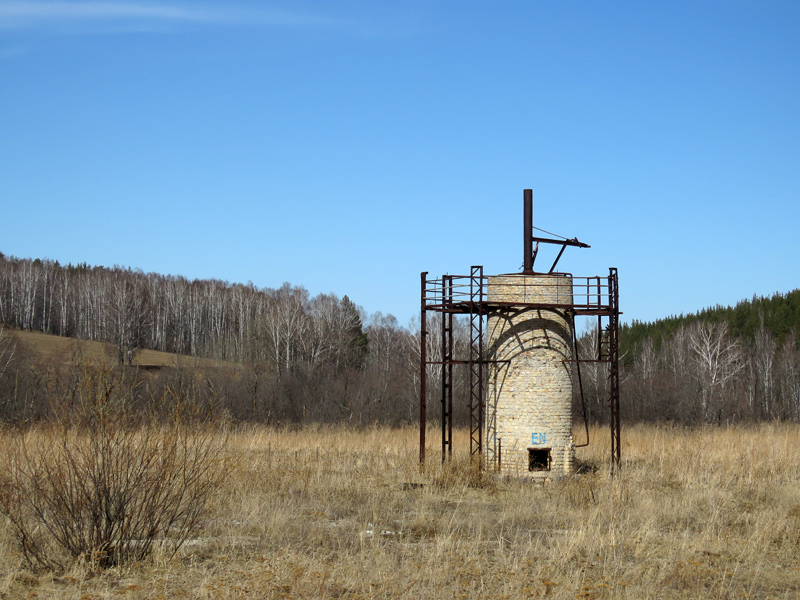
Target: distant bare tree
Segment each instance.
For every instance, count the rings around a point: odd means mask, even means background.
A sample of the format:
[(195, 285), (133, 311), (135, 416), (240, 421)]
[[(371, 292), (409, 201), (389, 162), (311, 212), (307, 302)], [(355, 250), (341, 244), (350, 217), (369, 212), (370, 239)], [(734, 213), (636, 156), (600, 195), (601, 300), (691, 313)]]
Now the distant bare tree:
[(647, 382), (652, 382), (658, 370), (658, 358), (656, 354), (653, 338), (649, 337), (644, 341), (640, 350), (634, 361), (642, 378)]
[(145, 293), (149, 301), (151, 319), (144, 343), (147, 348), (164, 351), (166, 347), (167, 315), (166, 293), (165, 277), (152, 273), (146, 275), (143, 285)]
[(20, 320), (19, 322), (22, 329), (33, 330), (36, 316), (37, 299), (39, 291), (38, 278), (38, 270), (34, 265), (33, 261), (21, 261), (18, 265), (15, 285), (18, 291), (17, 297), (18, 301)]
[(727, 335), (727, 323), (708, 323), (702, 322), (692, 327), (689, 333), (689, 346), (692, 351), (692, 358), (696, 367), (696, 376), (700, 387), (701, 397), (701, 412), (704, 419), (709, 420), (712, 408), (717, 408), (715, 403), (718, 399), (719, 393), (739, 372), (743, 366), (743, 356), (738, 343)]
[(303, 336), (306, 332), (308, 324), (306, 316), (306, 304), (308, 300), (308, 293), (303, 287), (293, 287), (285, 282), (282, 287), (268, 294), (269, 302), (262, 324), (265, 334), (269, 354), (272, 361), (277, 367), (279, 376), (290, 373), (299, 357)]
[(57, 292), (56, 299), (59, 320), (58, 327), (58, 334), (62, 336), (70, 336), (72, 332), (72, 324), (71, 317), (74, 310), (74, 303), (75, 303), (73, 290), (74, 286), (72, 273), (67, 269), (62, 269), (57, 273), (56, 284)]
[[(597, 422), (605, 419), (608, 411), (607, 383), (608, 369), (606, 363), (592, 362), (583, 362), (575, 368), (576, 376), (579, 369), (589, 419)], [(593, 362), (597, 358), (599, 339), (601, 332), (595, 324), (584, 331), (578, 339), (577, 348), (577, 359)]]
[(378, 365), (382, 371), (388, 373), (393, 367), (394, 362), (401, 358), (406, 350), (408, 343), (408, 334), (398, 323), (396, 318), (392, 315), (387, 315), (377, 312), (371, 316), (367, 331), (369, 337), (370, 363)]
[(117, 349), (118, 361), (121, 366), (125, 362), (131, 363), (133, 354), (140, 345), (148, 319), (144, 283), (142, 278), (129, 270), (116, 269), (109, 278), (105, 303), (108, 319), (109, 331)]
[(334, 362), (342, 336), (341, 331), (347, 325), (342, 323), (342, 313), (339, 300), (334, 294), (321, 294), (308, 302), (309, 330), (301, 341), (304, 354), (312, 369), (327, 360)]
[(774, 416), (774, 364), (776, 345), (774, 338), (764, 324), (764, 317), (763, 312), (760, 316), (760, 327), (756, 330), (751, 351), (751, 359), (755, 382), (756, 396), (759, 400), (758, 411), (765, 416)]
[(797, 349), (797, 336), (793, 330), (786, 338), (778, 354), (776, 369), (778, 373), (777, 379), (780, 383), (780, 389), (785, 411), (785, 416), (796, 422), (800, 420), (800, 354)]
[(234, 355), (237, 360), (244, 362), (252, 360), (251, 348), (253, 343), (255, 316), (261, 309), (264, 303), (260, 300), (263, 295), (256, 290), (252, 284), (245, 285), (237, 284), (231, 287), (231, 304), (232, 318), (231, 322), (234, 351)]

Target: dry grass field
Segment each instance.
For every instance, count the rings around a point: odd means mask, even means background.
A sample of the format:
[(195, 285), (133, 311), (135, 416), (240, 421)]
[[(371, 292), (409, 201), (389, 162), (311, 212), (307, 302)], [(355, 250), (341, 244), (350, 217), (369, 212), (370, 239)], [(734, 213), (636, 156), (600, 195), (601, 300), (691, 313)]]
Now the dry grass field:
[[(145, 599), (324, 598), (489, 599), (546, 598), (800, 598), (800, 426), (767, 425), (724, 429), (687, 429), (647, 426), (623, 428), (623, 470), (612, 479), (607, 468), (607, 431), (594, 430), (592, 446), (578, 450), (584, 473), (544, 485), (476, 478), (460, 454), (443, 470), (431, 450), (427, 473), (418, 473), (416, 431), (378, 428), (359, 431), (336, 428), (273, 429), (260, 427), (233, 432), (227, 450), (233, 466), (223, 491), (215, 497), (201, 529), (176, 556), (156, 555), (145, 563), (100, 570), (81, 564), (64, 573), (27, 572), (13, 547), (7, 524), (0, 524), (0, 597), (85, 600), (105, 598)], [(468, 444), (462, 431), (455, 447), (463, 452)]]
[[(40, 360), (48, 361), (58, 364), (68, 364), (79, 351), (85, 360), (103, 363), (107, 362), (113, 364), (117, 361), (116, 349), (112, 344), (59, 336), (33, 331), (8, 330), (19, 350), (34, 355)], [(186, 356), (146, 349), (137, 349), (132, 362), (135, 366), (155, 368), (168, 367), (176, 367), (182, 360), (184, 364), (200, 367), (234, 366), (232, 364), (214, 360)]]

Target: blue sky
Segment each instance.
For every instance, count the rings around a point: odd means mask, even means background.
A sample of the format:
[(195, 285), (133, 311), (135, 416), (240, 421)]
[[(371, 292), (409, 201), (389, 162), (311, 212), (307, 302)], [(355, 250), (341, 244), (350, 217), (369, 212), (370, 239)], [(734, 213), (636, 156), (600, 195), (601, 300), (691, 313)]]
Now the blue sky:
[(560, 266), (578, 276), (606, 275), (610, 266), (619, 268), (623, 320), (650, 320), (800, 287), (800, 2), (795, 0), (573, 1), (524, 0), (287, 2), (73, 1), (0, 0), (0, 253), (106, 266), (121, 265), (154, 272), (277, 287), (286, 281), (316, 292), (346, 294), (369, 312), (394, 313), (403, 325), (419, 310), (419, 273), (467, 273), (471, 264), (484, 264), (487, 274), (519, 271), (522, 261), (522, 189), (535, 189), (534, 225), (591, 244), (592, 249), (567, 251)]

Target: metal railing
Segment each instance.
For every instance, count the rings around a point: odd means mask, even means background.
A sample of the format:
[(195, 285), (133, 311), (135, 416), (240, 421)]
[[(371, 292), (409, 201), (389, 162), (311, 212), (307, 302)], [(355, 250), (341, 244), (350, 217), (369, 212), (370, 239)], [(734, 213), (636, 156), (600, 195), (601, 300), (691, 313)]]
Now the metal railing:
[[(611, 276), (574, 277), (569, 274), (560, 274), (557, 276), (519, 276), (515, 277), (503, 276), (502, 286), (509, 292), (505, 296), (550, 298), (553, 302), (504, 301), (490, 298), (489, 276), (459, 275), (447, 275), (441, 278), (426, 279), (424, 293), (426, 309), (436, 311), (458, 309), (459, 307), (466, 313), (470, 312), (470, 307), (478, 301), (487, 308), (494, 306), (525, 305), (537, 305), (576, 309), (577, 311), (608, 310), (614, 306), (614, 287)], [(564, 276), (572, 280), (572, 294), (564, 292), (569, 288), (562, 283)]]

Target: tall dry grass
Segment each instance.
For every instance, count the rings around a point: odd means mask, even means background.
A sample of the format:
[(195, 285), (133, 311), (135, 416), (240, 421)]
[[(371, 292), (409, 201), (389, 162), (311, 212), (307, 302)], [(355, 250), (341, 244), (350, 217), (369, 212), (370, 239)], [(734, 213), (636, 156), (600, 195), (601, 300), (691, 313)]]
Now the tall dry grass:
[(578, 452), (585, 473), (543, 485), (474, 477), (464, 454), (468, 444), (462, 431), (456, 441), (457, 454), (451, 464), (441, 468), (432, 449), (426, 473), (417, 470), (417, 430), (378, 428), (358, 431), (336, 428), (277, 429), (261, 427), (240, 430), (230, 435), (227, 452), (234, 467), (222, 492), (213, 499), (203, 530), (174, 557), (157, 553), (147, 562), (97, 571), (79, 565), (64, 573), (27, 573), (13, 553), (6, 525), (0, 526), (0, 594), (5, 597), (72, 598), (416, 598), (800, 598), (800, 426), (767, 425), (724, 429), (687, 429), (636, 425), (623, 430), (623, 469), (612, 479), (607, 468), (607, 431), (593, 431), (594, 444)]

